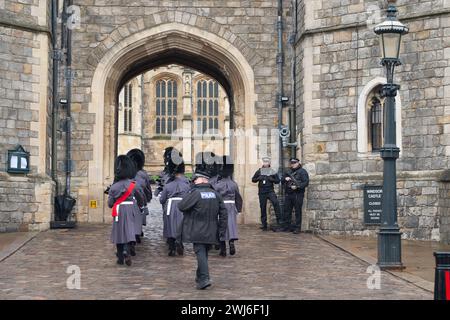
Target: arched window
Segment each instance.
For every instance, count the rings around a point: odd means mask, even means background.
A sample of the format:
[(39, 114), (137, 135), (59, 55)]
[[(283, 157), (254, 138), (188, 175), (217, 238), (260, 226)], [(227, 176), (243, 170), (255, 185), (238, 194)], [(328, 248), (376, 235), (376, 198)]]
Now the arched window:
[(124, 88), (124, 111), (123, 109), (124, 115), (123, 119), (124, 121), (124, 132), (131, 132), (132, 130), (132, 122), (133, 116), (132, 112), (133, 102), (133, 89), (132, 84), (126, 84)]
[[(358, 157), (366, 158), (372, 156), (379, 157), (379, 151), (384, 145), (385, 108), (384, 104), (385, 100), (382, 94), (383, 85), (386, 83), (386, 79), (382, 77), (377, 77), (367, 83), (361, 91), (358, 100), (357, 127), (357, 139)], [(396, 144), (402, 151), (402, 128), (401, 124), (402, 114), (402, 105), (400, 95), (395, 98), (395, 109)], [(401, 157), (402, 152), (399, 153)]]
[(366, 112), (368, 113), (367, 117), (368, 123), (368, 147), (370, 151), (374, 152), (378, 152), (383, 147), (384, 143), (384, 98), (381, 93), (382, 87), (383, 86), (379, 85), (374, 87), (370, 93), (367, 100)]
[(218, 134), (219, 126), (219, 85), (217, 81), (211, 80), (201, 80), (197, 82), (197, 99), (196, 118), (197, 134), (202, 134), (207, 133), (214, 134)]
[(172, 79), (163, 79), (157, 81), (155, 86), (156, 96), (156, 122), (155, 131), (157, 135), (169, 135), (173, 133), (177, 128), (178, 100), (178, 85), (176, 81)]
[(370, 110), (370, 116), (369, 118), (371, 122), (370, 125), (370, 142), (371, 140), (372, 151), (379, 151), (383, 146), (383, 110), (381, 100), (377, 97), (373, 97), (371, 101)]

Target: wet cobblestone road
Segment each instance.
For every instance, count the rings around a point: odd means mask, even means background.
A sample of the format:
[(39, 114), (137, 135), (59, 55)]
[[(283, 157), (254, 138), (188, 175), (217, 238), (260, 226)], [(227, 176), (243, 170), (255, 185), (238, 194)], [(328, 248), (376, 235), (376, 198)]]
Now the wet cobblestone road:
[[(235, 299), (432, 299), (432, 294), (387, 273), (381, 273), (381, 290), (371, 290), (367, 288), (367, 280), (371, 274), (366, 273), (368, 266), (344, 252), (309, 234), (296, 235), (285, 233), (262, 232), (255, 226), (241, 226), (236, 256), (219, 257), (217, 251), (212, 251), (210, 257), (210, 270), (213, 287), (202, 292), (195, 289), (194, 276), (196, 261), (191, 245), (187, 244), (185, 256), (167, 257), (167, 245), (162, 237), (162, 221), (160, 207), (155, 201), (152, 205), (143, 243), (139, 246), (131, 267), (116, 265), (115, 250), (109, 239), (110, 225), (82, 225), (73, 231), (53, 230), (41, 233), (13, 255), (0, 263), (0, 299)], [(67, 288), (66, 281), (70, 275), (66, 272), (69, 266), (79, 266), (81, 274), (81, 290), (71, 290)]]

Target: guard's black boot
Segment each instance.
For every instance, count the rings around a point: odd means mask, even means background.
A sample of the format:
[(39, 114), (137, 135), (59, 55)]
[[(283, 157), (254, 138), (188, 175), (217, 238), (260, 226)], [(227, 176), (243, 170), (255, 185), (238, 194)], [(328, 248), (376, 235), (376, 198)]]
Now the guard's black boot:
[(178, 255), (184, 255), (184, 247), (182, 243), (177, 241), (176, 242), (176, 251)]
[(225, 241), (221, 241), (220, 244), (220, 250), (219, 255), (225, 257), (226, 257), (226, 243)]
[(117, 264), (122, 265), (124, 264), (123, 247), (123, 245), (119, 244), (116, 245), (117, 249), (116, 255), (117, 259), (118, 257)]
[(265, 224), (264, 224), (259, 228), (263, 231), (267, 231), (268, 229), (267, 225)]
[(130, 246), (125, 246), (125, 249), (124, 247), (123, 253), (124, 261), (127, 266), (131, 266), (132, 264), (132, 262), (130, 254), (128, 250), (130, 249)]
[(234, 243), (234, 241), (229, 241), (230, 255), (235, 255), (236, 251)]
[(220, 245), (214, 245), (214, 249), (216, 250), (220, 250)]
[(136, 256), (135, 243), (131, 242), (130, 244), (129, 242), (128, 250), (130, 255), (132, 256)]
[(176, 250), (175, 239), (171, 238), (170, 237), (169, 246), (169, 251), (168, 256), (174, 256), (176, 255), (175, 250)]
[(139, 245), (141, 242), (141, 236), (140, 235), (136, 235), (136, 241)]

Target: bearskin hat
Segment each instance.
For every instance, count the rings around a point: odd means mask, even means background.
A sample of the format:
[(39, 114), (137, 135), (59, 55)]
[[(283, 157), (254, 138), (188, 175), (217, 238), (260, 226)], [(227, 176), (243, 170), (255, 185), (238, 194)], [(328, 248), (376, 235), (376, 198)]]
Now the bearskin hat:
[(136, 175), (137, 171), (137, 168), (135, 162), (129, 157), (125, 155), (119, 155), (116, 159), (114, 164), (115, 182), (125, 179), (134, 179)]
[(145, 155), (143, 151), (139, 149), (131, 149), (127, 154), (127, 156), (135, 162), (136, 166), (136, 167), (138, 171), (143, 169), (145, 162)]
[(234, 171), (234, 164), (232, 158), (229, 156), (223, 156), (223, 161), (221, 165), (220, 166), (219, 175), (222, 177), (229, 177), (233, 175)]
[(176, 149), (172, 147), (169, 147), (165, 149), (164, 155), (165, 171), (170, 174), (180, 174), (180, 173), (184, 174), (185, 172), (185, 165), (182, 154)]

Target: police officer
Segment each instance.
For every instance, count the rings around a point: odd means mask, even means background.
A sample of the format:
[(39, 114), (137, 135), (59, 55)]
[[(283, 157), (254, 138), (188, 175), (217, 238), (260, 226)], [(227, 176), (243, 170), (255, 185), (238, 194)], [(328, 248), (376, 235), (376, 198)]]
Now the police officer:
[(266, 157), (262, 158), (263, 164), (262, 168), (258, 169), (254, 175), (252, 179), (252, 183), (258, 183), (258, 191), (261, 213), (261, 221), (262, 225), (261, 228), (263, 231), (267, 231), (267, 200), (270, 200), (274, 208), (278, 225), (281, 223), (280, 210), (278, 199), (275, 193), (274, 189), (274, 185), (280, 183), (280, 179), (278, 175), (271, 167), (270, 158)]
[(219, 193), (214, 190), (209, 183), (212, 174), (202, 168), (196, 168), (193, 178), (194, 185), (190, 191), (178, 204), (178, 208), (184, 215), (179, 237), (183, 243), (193, 243), (194, 251), (197, 257), (198, 266), (196, 276), (197, 289), (201, 290), (205, 289), (211, 285), (209, 274), (208, 261), (208, 253), (212, 245), (219, 245), (219, 238), (224, 238), (227, 228), (228, 213), (223, 200)]
[[(291, 169), (283, 176), (282, 182), (285, 187), (285, 214), (283, 231), (291, 231), (295, 234), (300, 233), (302, 220), (302, 206), (306, 187), (309, 185), (309, 177), (307, 171), (303, 168), (298, 158), (290, 158)], [(290, 224), (292, 220), (292, 210), (295, 209), (295, 224), (291, 226)]]

